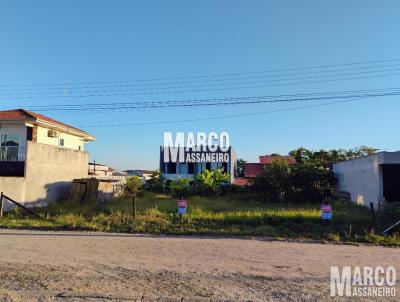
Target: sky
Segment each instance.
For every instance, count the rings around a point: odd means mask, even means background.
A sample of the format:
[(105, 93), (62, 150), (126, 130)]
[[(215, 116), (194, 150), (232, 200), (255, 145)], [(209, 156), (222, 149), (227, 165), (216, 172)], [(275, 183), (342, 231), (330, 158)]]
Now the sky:
[[(201, 1), (182, 0), (178, 1), (4, 1), (0, 1), (0, 109), (46, 106), (81, 104), (109, 104), (125, 102), (178, 101), (241, 97), (273, 96), (358, 90), (396, 88), (400, 87), (400, 1), (394, 1)], [(306, 104), (269, 103), (247, 104), (229, 106), (171, 107), (106, 111), (36, 111), (78, 127), (96, 136), (98, 140), (87, 145), (91, 160), (110, 165), (117, 169), (157, 169), (159, 161), (159, 147), (163, 142), (163, 132), (229, 132), (231, 144), (239, 157), (255, 163), (260, 155), (275, 153), (285, 154), (301, 145), (311, 150), (355, 147), (366, 145), (389, 151), (400, 150), (399, 96), (385, 96), (351, 102), (262, 114), (203, 120), (211, 117), (257, 113), (301, 106)], [(328, 81), (318, 73), (309, 74), (320, 69), (298, 69), (309, 67), (338, 65), (342, 68), (371, 67), (368, 65), (342, 65), (342, 64), (389, 60), (374, 65), (389, 72), (356, 74), (370, 69), (345, 71), (352, 74), (348, 80)], [(155, 122), (187, 120), (183, 122), (164, 124), (151, 124)], [(223, 82), (214, 81), (222, 78), (227, 81)]]

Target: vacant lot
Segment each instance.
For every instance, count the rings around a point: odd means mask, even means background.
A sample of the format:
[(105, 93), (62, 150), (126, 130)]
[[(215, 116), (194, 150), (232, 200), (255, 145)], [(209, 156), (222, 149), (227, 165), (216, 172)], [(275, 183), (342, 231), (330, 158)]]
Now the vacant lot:
[[(392, 236), (376, 236), (380, 232), (371, 233), (373, 226), (370, 212), (367, 208), (344, 202), (333, 203), (333, 221), (325, 224), (320, 217), (320, 204), (295, 204), (267, 203), (249, 199), (239, 194), (210, 198), (197, 196), (189, 198), (188, 214), (181, 221), (176, 213), (177, 209), (177, 200), (165, 195), (146, 192), (137, 198), (137, 215), (134, 220), (131, 215), (132, 207), (131, 198), (116, 199), (109, 203), (83, 203), (68, 201), (52, 204), (47, 207), (34, 209), (43, 216), (51, 216), (46, 221), (27, 216), (19, 210), (8, 213), (0, 222), (0, 227), (11, 227), (36, 228), (50, 230), (84, 230), (129, 233), (226, 235), (249, 235), (282, 238), (304, 238), (333, 241), (364, 242), (395, 246), (400, 246), (400, 236), (396, 234)], [(390, 225), (391, 219), (384, 218), (380, 227), (386, 227)], [(399, 212), (393, 218), (398, 220)]]
[(333, 301), (329, 296), (329, 266), (357, 265), (381, 266), (396, 265), (399, 272), (400, 256), (399, 249), (373, 246), (358, 246), (279, 242), (245, 239), (149, 236), (75, 232), (41, 232), (2, 230), (0, 234), (0, 289), (2, 301), (135, 301), (141, 299), (145, 301), (182, 301), (207, 301), (212, 300), (249, 301)]

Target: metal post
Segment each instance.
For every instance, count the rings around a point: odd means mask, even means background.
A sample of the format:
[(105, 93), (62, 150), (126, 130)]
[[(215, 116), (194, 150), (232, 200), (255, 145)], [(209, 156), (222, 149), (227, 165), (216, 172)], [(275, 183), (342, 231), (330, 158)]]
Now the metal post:
[(378, 229), (376, 218), (375, 213), (374, 206), (372, 202), (370, 202), (370, 206), (371, 210), (372, 219), (374, 227), (374, 229)]
[(0, 218), (4, 217), (3, 216), (3, 192), (1, 192), (0, 199)]
[(133, 219), (136, 219), (136, 211), (137, 213), (136, 204), (136, 194), (134, 191), (132, 194), (132, 213)]

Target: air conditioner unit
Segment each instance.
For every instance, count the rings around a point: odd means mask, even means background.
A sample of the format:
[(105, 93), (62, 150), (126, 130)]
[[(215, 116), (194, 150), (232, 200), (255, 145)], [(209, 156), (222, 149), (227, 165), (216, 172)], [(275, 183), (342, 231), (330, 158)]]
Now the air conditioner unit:
[(59, 132), (55, 130), (48, 130), (48, 137), (54, 137), (54, 138), (59, 136)]

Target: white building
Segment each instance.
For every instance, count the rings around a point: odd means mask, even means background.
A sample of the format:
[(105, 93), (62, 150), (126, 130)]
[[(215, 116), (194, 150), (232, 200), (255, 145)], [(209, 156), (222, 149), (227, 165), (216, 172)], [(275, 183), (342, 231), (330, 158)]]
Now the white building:
[(93, 162), (91, 163), (89, 163), (89, 167), (88, 172), (89, 175), (98, 176), (112, 176), (114, 171), (112, 168), (107, 165), (106, 165)]
[(396, 152), (382, 152), (367, 156), (335, 164), (333, 169), (338, 179), (338, 190), (350, 193), (352, 201), (369, 208), (371, 201), (376, 209), (380, 201), (384, 199), (387, 201), (400, 201), (400, 151)]
[(87, 142), (95, 140), (93, 136), (79, 129), (39, 114), (21, 109), (0, 111), (0, 191), (19, 202), (29, 203), (44, 203), (61, 198), (69, 189), (72, 179), (87, 177), (88, 167), (88, 155), (84, 148)]

